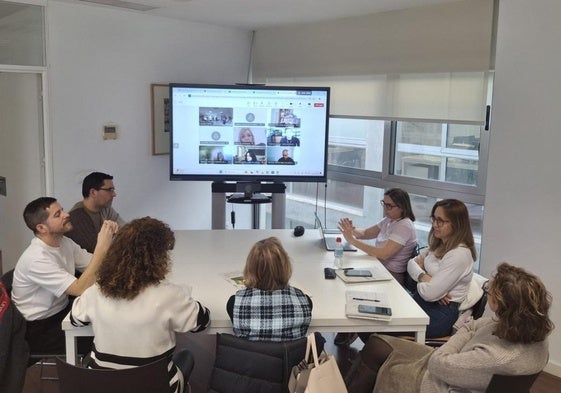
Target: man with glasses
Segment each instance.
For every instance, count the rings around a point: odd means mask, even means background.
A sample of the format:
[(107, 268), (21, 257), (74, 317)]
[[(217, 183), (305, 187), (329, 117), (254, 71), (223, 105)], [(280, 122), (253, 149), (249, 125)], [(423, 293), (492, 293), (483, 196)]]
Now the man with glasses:
[(121, 227), (125, 222), (120, 216), (112, 207), (112, 201), (117, 196), (115, 187), (113, 181), (113, 176), (99, 172), (93, 172), (85, 177), (82, 184), (82, 190), (83, 200), (75, 204), (70, 211), (70, 220), (74, 228), (65, 235), (92, 254), (97, 242), (97, 236), (105, 220), (115, 221)]

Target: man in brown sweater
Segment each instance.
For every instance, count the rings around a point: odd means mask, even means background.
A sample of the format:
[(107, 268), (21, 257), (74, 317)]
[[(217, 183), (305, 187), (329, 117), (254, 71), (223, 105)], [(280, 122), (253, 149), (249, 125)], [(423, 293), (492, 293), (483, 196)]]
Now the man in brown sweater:
[(113, 180), (113, 176), (99, 172), (93, 172), (85, 177), (82, 184), (82, 194), (84, 199), (74, 205), (70, 211), (70, 219), (73, 229), (65, 235), (71, 239), (92, 254), (97, 242), (97, 236), (105, 219), (115, 221), (120, 227), (126, 223), (112, 207), (112, 201), (117, 196)]

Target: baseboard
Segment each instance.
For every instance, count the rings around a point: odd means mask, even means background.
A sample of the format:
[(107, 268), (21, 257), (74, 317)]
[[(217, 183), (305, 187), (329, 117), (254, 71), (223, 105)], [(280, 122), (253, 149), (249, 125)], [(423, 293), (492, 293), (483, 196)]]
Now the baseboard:
[(561, 365), (550, 361), (546, 366), (544, 369), (544, 371), (548, 373), (561, 378)]

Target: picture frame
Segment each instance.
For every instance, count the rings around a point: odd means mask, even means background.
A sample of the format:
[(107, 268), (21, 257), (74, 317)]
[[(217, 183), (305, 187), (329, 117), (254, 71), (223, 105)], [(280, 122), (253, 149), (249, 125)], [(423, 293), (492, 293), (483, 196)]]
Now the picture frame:
[(153, 83), (151, 86), (151, 109), (152, 131), (152, 155), (164, 155), (170, 153), (170, 143), (171, 113), (169, 93), (169, 84), (159, 84)]

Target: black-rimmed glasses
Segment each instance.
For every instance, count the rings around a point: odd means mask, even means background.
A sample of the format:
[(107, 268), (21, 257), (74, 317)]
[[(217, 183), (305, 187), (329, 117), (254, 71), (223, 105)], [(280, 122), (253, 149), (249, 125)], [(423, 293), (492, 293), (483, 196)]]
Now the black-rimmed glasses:
[(398, 206), (396, 205), (389, 204), (384, 202), (384, 200), (380, 200), (380, 204), (382, 207), (387, 209), (390, 210), (396, 207)]
[(438, 217), (432, 216), (430, 218), (432, 223), (439, 227), (443, 226), (445, 224), (451, 222), (448, 220), (444, 220)]

